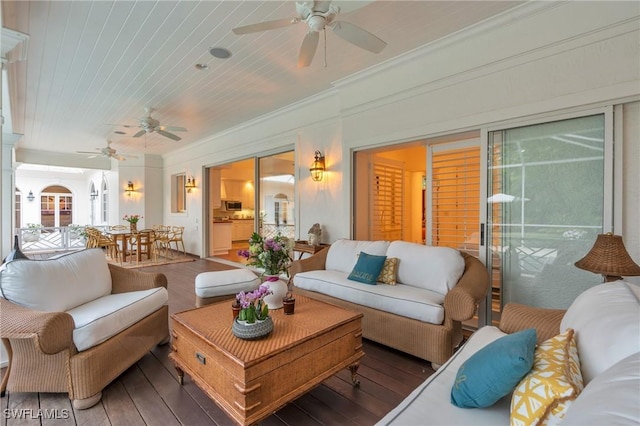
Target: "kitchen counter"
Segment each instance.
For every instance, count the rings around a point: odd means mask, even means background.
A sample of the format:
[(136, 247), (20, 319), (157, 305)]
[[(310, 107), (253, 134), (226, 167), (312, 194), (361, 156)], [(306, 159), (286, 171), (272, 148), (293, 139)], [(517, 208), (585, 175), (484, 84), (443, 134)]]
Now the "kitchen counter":
[(233, 221), (229, 219), (230, 220), (215, 220), (215, 219), (211, 222), (214, 223), (233, 223)]

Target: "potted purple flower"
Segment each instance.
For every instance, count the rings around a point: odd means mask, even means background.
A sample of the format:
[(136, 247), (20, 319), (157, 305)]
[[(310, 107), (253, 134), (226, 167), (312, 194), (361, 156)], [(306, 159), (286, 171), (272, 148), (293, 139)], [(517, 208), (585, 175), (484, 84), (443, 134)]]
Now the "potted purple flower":
[(251, 292), (241, 292), (236, 295), (236, 301), (240, 306), (240, 311), (237, 318), (234, 319), (232, 330), (233, 334), (240, 338), (248, 340), (257, 339), (268, 335), (273, 329), (273, 322), (269, 314), (269, 306), (263, 299), (272, 293), (267, 285), (262, 283), (259, 288)]

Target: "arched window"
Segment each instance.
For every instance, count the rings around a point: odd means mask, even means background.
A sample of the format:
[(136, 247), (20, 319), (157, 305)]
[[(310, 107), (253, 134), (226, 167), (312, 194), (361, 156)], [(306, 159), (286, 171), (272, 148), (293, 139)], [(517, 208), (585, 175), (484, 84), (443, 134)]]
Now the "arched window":
[(103, 176), (102, 180), (101, 207), (101, 219), (103, 223), (108, 223), (109, 219), (109, 200), (108, 187), (106, 179)]
[(73, 196), (70, 190), (63, 186), (57, 185), (53, 185), (43, 189), (40, 197), (41, 217), (41, 224), (46, 227), (51, 227), (66, 226), (73, 223)]

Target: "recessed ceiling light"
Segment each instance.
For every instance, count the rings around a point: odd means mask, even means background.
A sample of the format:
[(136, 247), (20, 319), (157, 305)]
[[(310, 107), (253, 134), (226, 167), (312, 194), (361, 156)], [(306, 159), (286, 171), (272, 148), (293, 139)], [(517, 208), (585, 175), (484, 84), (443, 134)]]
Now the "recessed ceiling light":
[(116, 134), (122, 135), (127, 134), (124, 131), (117, 130), (113, 132)]
[(208, 65), (206, 64), (199, 63), (195, 65), (196, 69), (201, 70), (206, 70), (208, 69)]
[(231, 52), (227, 49), (219, 47), (211, 47), (209, 51), (211, 55), (217, 58), (222, 59), (226, 59), (232, 56)]

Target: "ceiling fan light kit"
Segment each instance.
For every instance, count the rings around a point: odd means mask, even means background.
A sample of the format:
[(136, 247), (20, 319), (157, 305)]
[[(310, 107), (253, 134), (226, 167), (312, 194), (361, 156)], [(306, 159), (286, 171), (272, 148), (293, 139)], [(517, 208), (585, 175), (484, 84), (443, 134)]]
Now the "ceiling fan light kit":
[(306, 67), (310, 65), (316, 52), (319, 38), (319, 32), (329, 27), (334, 33), (346, 41), (356, 46), (374, 53), (379, 53), (386, 46), (386, 42), (365, 30), (353, 24), (343, 21), (333, 21), (340, 12), (340, 8), (329, 1), (309, 1), (307, 2), (296, 2), (297, 17), (274, 20), (238, 27), (232, 30), (235, 34), (240, 35), (286, 27), (303, 21), (307, 24), (309, 31), (303, 40), (298, 59), (298, 67)]

